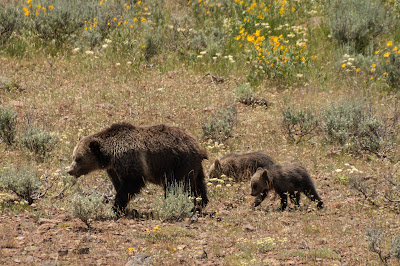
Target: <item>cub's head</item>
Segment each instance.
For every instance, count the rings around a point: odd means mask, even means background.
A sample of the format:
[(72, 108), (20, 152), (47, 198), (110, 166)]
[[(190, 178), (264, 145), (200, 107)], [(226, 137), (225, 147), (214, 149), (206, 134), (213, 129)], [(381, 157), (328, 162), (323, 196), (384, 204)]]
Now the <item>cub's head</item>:
[(215, 178), (221, 178), (222, 172), (222, 168), (220, 160), (217, 158), (214, 163), (210, 166), (209, 171), (209, 177), (210, 179)]
[(90, 137), (83, 137), (78, 143), (74, 149), (73, 154), (73, 160), (71, 165), (68, 171), (68, 173), (76, 178), (89, 173), (96, 170), (106, 168), (109, 162), (104, 154), (102, 150), (101, 142), (100, 141), (89, 136)]
[(268, 169), (258, 168), (257, 170), (251, 178), (251, 195), (253, 196), (257, 196), (266, 191), (270, 190), (271, 182), (271, 181), (268, 174)]

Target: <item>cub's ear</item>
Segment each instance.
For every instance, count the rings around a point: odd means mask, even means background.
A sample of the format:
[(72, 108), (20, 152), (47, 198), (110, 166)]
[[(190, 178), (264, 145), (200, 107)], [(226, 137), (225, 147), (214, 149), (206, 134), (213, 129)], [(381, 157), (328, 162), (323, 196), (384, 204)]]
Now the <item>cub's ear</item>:
[(89, 143), (89, 148), (90, 150), (97, 159), (99, 164), (101, 168), (105, 168), (108, 164), (109, 161), (106, 155), (103, 153), (101, 145), (99, 141), (97, 140), (91, 140)]
[(270, 175), (269, 177), (268, 171), (267, 169), (263, 169), (261, 175), (262, 180), (266, 182), (270, 182), (273, 180), (270, 180)]
[(216, 169), (221, 169), (222, 167), (219, 159), (217, 158), (214, 163), (215, 170)]

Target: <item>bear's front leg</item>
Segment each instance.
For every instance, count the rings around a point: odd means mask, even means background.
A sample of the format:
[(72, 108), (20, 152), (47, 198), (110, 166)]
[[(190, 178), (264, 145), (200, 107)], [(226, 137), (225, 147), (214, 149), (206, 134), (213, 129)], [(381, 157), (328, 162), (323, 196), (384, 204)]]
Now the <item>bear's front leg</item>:
[(125, 214), (125, 210), (130, 198), (129, 195), (129, 194), (122, 186), (117, 192), (114, 203), (113, 210), (117, 217), (118, 218)]
[(283, 211), (286, 209), (287, 205), (287, 193), (282, 193), (279, 195), (281, 199), (281, 205), (280, 210)]

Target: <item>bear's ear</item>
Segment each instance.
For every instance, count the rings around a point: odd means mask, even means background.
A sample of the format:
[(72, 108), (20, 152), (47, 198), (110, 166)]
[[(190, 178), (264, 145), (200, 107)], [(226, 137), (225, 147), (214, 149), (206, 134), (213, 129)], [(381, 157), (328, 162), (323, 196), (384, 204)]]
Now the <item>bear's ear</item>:
[(222, 167), (219, 159), (217, 158), (214, 163), (214, 168), (217, 169), (221, 169)]
[(270, 180), (270, 175), (269, 177), (268, 171), (267, 169), (263, 169), (261, 175), (262, 180), (266, 182), (270, 182), (273, 180)]
[(90, 150), (97, 159), (99, 164), (101, 168), (105, 168), (108, 164), (108, 160), (104, 153), (103, 153), (101, 149), (101, 145), (99, 141), (97, 140), (91, 140), (89, 143), (89, 148)]

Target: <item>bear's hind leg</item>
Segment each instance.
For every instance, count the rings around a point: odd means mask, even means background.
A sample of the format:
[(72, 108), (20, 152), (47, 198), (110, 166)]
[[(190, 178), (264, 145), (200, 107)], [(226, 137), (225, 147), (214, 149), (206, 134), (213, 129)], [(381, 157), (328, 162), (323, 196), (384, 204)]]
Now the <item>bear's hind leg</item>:
[(306, 194), (309, 199), (313, 201), (316, 201), (317, 203), (317, 207), (318, 209), (322, 209), (323, 207), (323, 202), (319, 195), (314, 187), (312, 187)]

